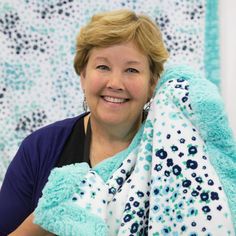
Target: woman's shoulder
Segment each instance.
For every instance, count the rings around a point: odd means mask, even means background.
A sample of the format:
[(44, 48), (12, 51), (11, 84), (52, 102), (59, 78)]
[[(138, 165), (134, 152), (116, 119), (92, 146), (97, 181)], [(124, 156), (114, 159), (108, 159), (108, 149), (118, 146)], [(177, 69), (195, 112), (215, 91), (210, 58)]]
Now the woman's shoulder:
[(36, 143), (40, 145), (46, 144), (50, 145), (52, 143), (57, 143), (66, 139), (67, 139), (76, 123), (79, 121), (83, 121), (83, 119), (86, 114), (87, 113), (84, 113), (78, 116), (57, 121), (40, 128), (29, 135), (24, 139), (22, 144), (25, 145), (31, 145)]

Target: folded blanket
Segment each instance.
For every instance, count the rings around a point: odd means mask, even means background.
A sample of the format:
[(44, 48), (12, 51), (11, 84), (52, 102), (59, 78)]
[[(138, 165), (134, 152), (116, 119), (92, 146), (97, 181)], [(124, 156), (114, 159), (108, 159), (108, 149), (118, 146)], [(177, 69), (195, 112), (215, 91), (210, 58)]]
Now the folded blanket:
[(224, 112), (224, 107), (216, 87), (210, 82), (188, 69), (183, 67), (167, 69), (158, 84), (148, 117), (128, 148), (120, 153), (100, 163), (92, 169), (85, 163), (76, 164), (54, 169), (49, 178), (35, 212), (35, 223), (56, 234), (65, 236), (118, 235), (234, 235), (235, 211), (236, 201), (235, 195), (236, 183), (235, 164), (236, 156), (236, 146)]

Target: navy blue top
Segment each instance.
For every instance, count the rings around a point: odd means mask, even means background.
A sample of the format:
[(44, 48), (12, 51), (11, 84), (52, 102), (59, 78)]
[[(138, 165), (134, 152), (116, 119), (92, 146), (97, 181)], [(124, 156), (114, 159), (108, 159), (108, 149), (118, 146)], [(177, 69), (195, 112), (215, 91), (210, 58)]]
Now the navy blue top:
[[(53, 167), (64, 165), (60, 160), (61, 156), (68, 157), (73, 155), (72, 149), (70, 148), (71, 142), (68, 143), (69, 138), (75, 126), (81, 121), (85, 114), (83, 114), (77, 117), (62, 120), (42, 128), (34, 132), (26, 138), (23, 141), (15, 157), (14, 157), (7, 170), (0, 193), (0, 235), (5, 236), (17, 228), (26, 217), (33, 212), (37, 205), (38, 201), (42, 194), (42, 190)], [(75, 151), (74, 159), (66, 162), (64, 164), (69, 164), (83, 161), (83, 155), (78, 155), (79, 153), (83, 153), (84, 137), (84, 130), (82, 124), (81, 131), (73, 142), (72, 146), (77, 148), (77, 155)], [(65, 154), (69, 152), (69, 155)]]

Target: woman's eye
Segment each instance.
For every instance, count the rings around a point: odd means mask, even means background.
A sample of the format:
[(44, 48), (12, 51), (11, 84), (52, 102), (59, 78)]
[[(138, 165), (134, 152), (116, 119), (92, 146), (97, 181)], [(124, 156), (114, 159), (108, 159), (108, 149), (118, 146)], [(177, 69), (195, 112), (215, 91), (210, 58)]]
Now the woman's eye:
[(109, 70), (109, 67), (105, 65), (98, 65), (96, 68), (100, 70)]
[(128, 68), (126, 71), (130, 73), (139, 73), (139, 71), (137, 69), (133, 68)]

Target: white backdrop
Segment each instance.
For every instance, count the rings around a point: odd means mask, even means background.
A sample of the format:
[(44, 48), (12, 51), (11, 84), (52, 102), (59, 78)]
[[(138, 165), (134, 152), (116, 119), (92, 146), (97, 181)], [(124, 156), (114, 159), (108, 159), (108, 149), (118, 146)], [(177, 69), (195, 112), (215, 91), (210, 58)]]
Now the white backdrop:
[(230, 124), (233, 129), (236, 138), (236, 16), (235, 12), (236, 8), (236, 0), (219, 0), (219, 7), (220, 29), (220, 42), (221, 70), (222, 82), (221, 87), (222, 93), (225, 103), (227, 112), (228, 112)]

